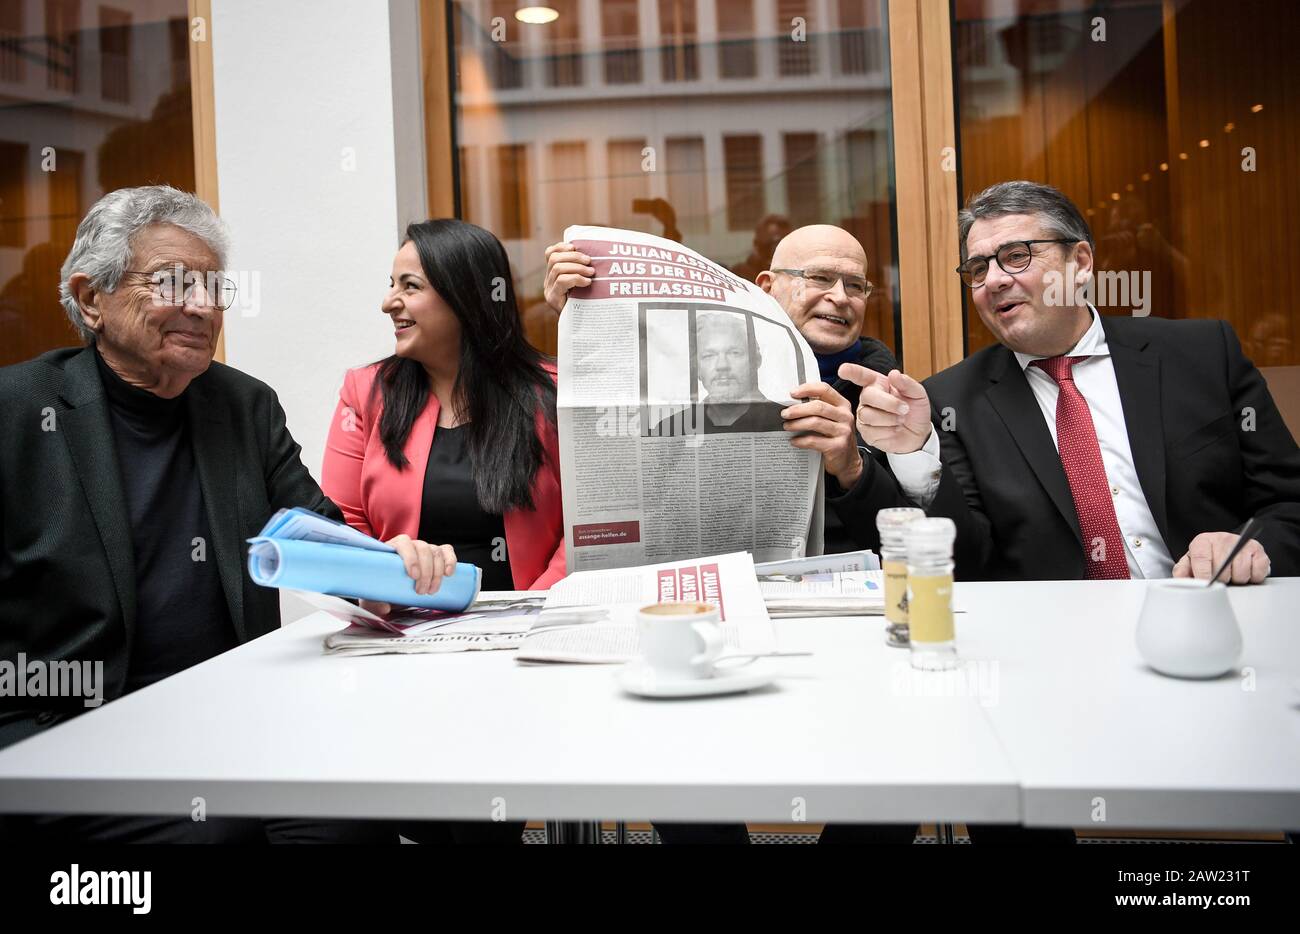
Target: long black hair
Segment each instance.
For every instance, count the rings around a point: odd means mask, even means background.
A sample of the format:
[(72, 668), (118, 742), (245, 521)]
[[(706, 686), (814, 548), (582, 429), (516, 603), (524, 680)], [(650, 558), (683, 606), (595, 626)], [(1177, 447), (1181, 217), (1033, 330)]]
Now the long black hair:
[[(498, 238), (476, 225), (453, 219), (436, 219), (408, 225), (404, 242), (414, 243), (426, 280), (458, 318), (461, 326), (460, 363), (451, 401), (465, 423), (467, 444), (479, 506), (491, 514), (532, 506), (531, 484), (545, 457), (536, 423), (539, 408), (551, 424), (555, 423), (556, 392), (552, 376), (542, 367), (546, 357), (527, 343), (520, 319), (508, 257)], [(374, 389), (382, 394), (383, 412), (378, 428), (388, 459), (399, 471), (410, 465), (402, 449), (415, 422), (426, 405), (432, 388), (427, 371), (419, 361), (394, 355), (381, 361)]]

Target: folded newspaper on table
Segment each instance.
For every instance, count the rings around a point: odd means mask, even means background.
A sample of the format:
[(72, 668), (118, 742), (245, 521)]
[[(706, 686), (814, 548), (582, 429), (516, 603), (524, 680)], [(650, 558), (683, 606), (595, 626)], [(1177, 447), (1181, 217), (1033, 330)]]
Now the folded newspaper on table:
[(759, 584), (769, 615), (773, 618), (786, 618), (826, 616), (882, 615), (884, 611), (883, 577), (877, 556), (870, 550), (756, 565)]
[(558, 423), (568, 571), (638, 566), (717, 552), (748, 551), (760, 562), (821, 553), (823, 545), (822, 472), (818, 453), (793, 447), (780, 414), (797, 385), (820, 379), (814, 354), (780, 306), (758, 287), (678, 243), (639, 232), (596, 227), (568, 227), (564, 238), (590, 257), (596, 272), (591, 286), (570, 291), (559, 325)]
[(520, 643), (517, 659), (528, 662), (620, 663), (630, 661), (638, 652), (636, 612), (641, 606), (660, 601), (702, 601), (718, 605), (727, 654), (773, 652), (776, 638), (760, 592), (751, 556), (743, 552), (642, 567), (574, 573), (552, 587), (538, 621)]
[(396, 549), (350, 527), (303, 508), (280, 509), (249, 543), (248, 570), (254, 582), (263, 586), (386, 602), (395, 605), (458, 612), (468, 607), (479, 593), (481, 570), (469, 563), (458, 563), (454, 574), (443, 578), (437, 592), (419, 595)]
[(322, 594), (300, 593), (302, 599), (349, 625), (346, 629), (328, 635), (324, 640), (325, 652), (332, 655), (417, 654), (516, 649), (538, 619), (544, 595), (525, 592), (482, 592), (472, 606), (462, 613), (445, 613), (428, 610), (401, 610), (383, 619), (341, 599)]
[(407, 610), (382, 619), (354, 605), (322, 594), (300, 594), (307, 601), (350, 625), (326, 637), (323, 644), (328, 654), (342, 655), (440, 653), (516, 648), (519, 660), (529, 662), (622, 663), (637, 655), (636, 609), (659, 600), (707, 601), (718, 606), (728, 653), (772, 652), (776, 638), (763, 603), (751, 556), (741, 553), (647, 567), (576, 573), (558, 583), (547, 593), (516, 592), (484, 593), (466, 612), (453, 615)]

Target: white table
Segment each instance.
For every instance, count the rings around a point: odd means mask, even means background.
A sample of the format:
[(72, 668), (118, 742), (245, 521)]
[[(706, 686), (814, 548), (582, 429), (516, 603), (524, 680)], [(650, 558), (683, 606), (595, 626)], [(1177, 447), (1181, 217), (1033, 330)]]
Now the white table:
[(0, 752), (0, 811), (189, 814), (199, 796), (210, 814), (492, 819), (566, 819), (762, 821), (966, 821), (1091, 826), (1092, 798), (1106, 798), (1107, 826), (1280, 828), (1300, 826), (1300, 700), (1288, 692), (1300, 673), (1300, 635), (1291, 619), (1300, 600), (1300, 578), (1232, 592), (1246, 635), (1245, 663), (1256, 671), (1256, 691), (1244, 693), (1236, 676), (1216, 682), (1179, 682), (1143, 669), (1132, 643), (1142, 583), (967, 584), (958, 586), (958, 644), (967, 665), (956, 675), (912, 675), (905, 651), (885, 647), (880, 618), (783, 621), (776, 623), (782, 648), (813, 650), (812, 658), (783, 659), (780, 685), (754, 694), (692, 701), (648, 701), (621, 695), (608, 667), (521, 667), (505, 652), (339, 659), (321, 656), (320, 639), (340, 624), (319, 614)]
[(1300, 829), (1300, 578), (1272, 579), (1261, 586), (1229, 588), (1230, 600), (1243, 632), (1243, 655), (1237, 671), (1207, 682), (1161, 677), (1142, 663), (1133, 640), (1146, 583), (1138, 581), (966, 585), (957, 592), (968, 613), (957, 618), (962, 657), (997, 662), (997, 699), (985, 709), (1020, 781), (1025, 824), (1090, 828)]

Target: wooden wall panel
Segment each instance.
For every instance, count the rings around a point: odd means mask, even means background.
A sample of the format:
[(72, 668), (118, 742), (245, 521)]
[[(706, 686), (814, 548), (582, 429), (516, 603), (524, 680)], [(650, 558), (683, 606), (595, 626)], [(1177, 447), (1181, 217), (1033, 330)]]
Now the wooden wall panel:
[[(1220, 12), (1201, 2), (1177, 5), (1176, 29), (1178, 53), (1179, 151), (1188, 152), (1188, 159), (1171, 160), (1171, 190), (1175, 222), (1188, 263), (1178, 300), (1179, 311), (1185, 315), (1224, 318), (1232, 323), (1247, 350), (1261, 366), (1300, 365), (1300, 311), (1290, 297), (1290, 280), (1300, 260), (1294, 219), (1300, 211), (1300, 108), (1295, 90), (1300, 86), (1300, 6), (1278, 0), (1240, 0), (1233, 9), (1233, 28), (1225, 29)], [(1255, 171), (1243, 171), (1243, 149), (1254, 149)]]
[[(1300, 208), (1300, 112), (1293, 89), (1300, 86), (1300, 5), (1280, 0), (1240, 0), (1227, 24), (1221, 6), (1208, 0), (1134, 0), (1105, 10), (1107, 42), (1093, 42), (1089, 32), (1094, 9), (1072, 4), (1063, 12), (1022, 2), (1019, 20), (979, 20), (990, 7), (979, 0), (958, 3), (958, 30), (989, 29), (1020, 77), (1018, 110), (990, 106), (999, 87), (978, 83), (976, 70), (960, 61), (963, 198), (997, 181), (1024, 177), (1055, 184), (1087, 211), (1098, 246), (1098, 268), (1150, 274), (1149, 314), (1176, 317), (1217, 317), (1230, 321), (1260, 365), (1300, 364), (1300, 315), (1286, 299), (1285, 276), (1300, 259), (1290, 221)], [(1070, 51), (1054, 66), (1033, 65), (1035, 31), (1065, 27)], [(968, 308), (969, 353), (993, 340), (972, 308)], [(1254, 147), (1257, 171), (1242, 172), (1242, 146)], [(1131, 304), (1102, 311), (1131, 314)]]

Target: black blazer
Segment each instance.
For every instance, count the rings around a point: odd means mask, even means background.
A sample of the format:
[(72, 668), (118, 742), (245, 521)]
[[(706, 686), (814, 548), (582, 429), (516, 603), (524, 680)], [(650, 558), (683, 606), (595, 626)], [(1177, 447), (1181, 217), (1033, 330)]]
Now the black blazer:
[[(1235, 530), (1252, 514), (1263, 519), (1257, 538), (1270, 556), (1274, 576), (1300, 575), (1300, 451), (1278, 412), (1259, 370), (1244, 356), (1232, 327), (1219, 320), (1101, 317), (1114, 367), (1136, 470), (1145, 497), (1171, 556), (1177, 562), (1197, 533)], [(965, 579), (1082, 579), (1085, 568), (1081, 532), (1063, 467), (1036, 399), (1012, 352), (997, 344), (925, 380), (943, 463), (940, 485), (927, 514), (952, 518), (957, 525), (956, 574)], [(864, 547), (878, 547), (874, 513), (885, 506), (910, 505), (886, 465), (868, 458), (862, 477), (853, 489), (827, 498)]]
[[(30, 660), (103, 660), (106, 700), (121, 695), (125, 681), (136, 612), (132, 543), (105, 393), (91, 348), (55, 350), (30, 361), (0, 369), (0, 421), (6, 438), (0, 448), (0, 659), (14, 660), (21, 651)], [(279, 591), (254, 585), (245, 572), (246, 542), (279, 507), (303, 506), (342, 520), (301, 462), (276, 395), (265, 383), (215, 361), (186, 391), (194, 457), (212, 537), (207, 554), (215, 557), (229, 614), (241, 643), (279, 627)], [(83, 708), (82, 699), (7, 698), (0, 698), (0, 747)]]

